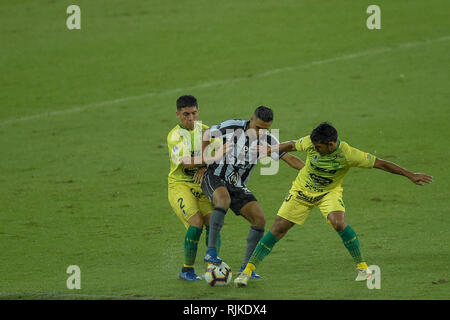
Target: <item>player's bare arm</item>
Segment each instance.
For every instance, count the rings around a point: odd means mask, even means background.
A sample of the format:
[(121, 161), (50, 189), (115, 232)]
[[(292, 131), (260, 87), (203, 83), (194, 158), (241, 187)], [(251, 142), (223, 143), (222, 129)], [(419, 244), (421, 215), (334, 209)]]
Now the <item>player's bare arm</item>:
[(192, 169), (193, 168), (200, 168), (205, 166), (205, 165), (202, 161), (201, 155), (200, 157), (184, 157), (180, 159), (180, 163), (186, 168)]
[(279, 153), (285, 152), (289, 152), (296, 151), (296, 140), (290, 140), (292, 141), (287, 141), (280, 144), (279, 143), (278, 149), (279, 147)]
[(277, 153), (296, 151), (296, 142), (297, 141), (293, 140), (291, 141), (283, 142), (283, 143), (273, 146), (273, 147), (266, 144), (262, 144), (257, 146), (254, 148), (254, 152), (258, 152), (263, 156), (260, 156), (260, 158), (267, 157), (265, 156), (270, 156), (272, 152), (279, 152)]
[(299, 158), (288, 153), (286, 153), (280, 158), (285, 161), (288, 165), (297, 170), (301, 170), (305, 165), (305, 163)]
[(428, 184), (433, 181), (433, 177), (427, 174), (421, 173), (414, 173), (407, 170), (403, 168), (392, 162), (377, 158), (374, 164), (374, 168), (380, 169), (394, 174), (401, 175), (405, 176), (417, 185), (423, 186), (424, 184)]

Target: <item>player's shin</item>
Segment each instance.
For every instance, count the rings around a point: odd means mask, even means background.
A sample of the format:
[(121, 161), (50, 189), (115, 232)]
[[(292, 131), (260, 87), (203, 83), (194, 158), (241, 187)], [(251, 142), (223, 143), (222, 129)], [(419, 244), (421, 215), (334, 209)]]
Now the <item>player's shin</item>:
[[(216, 248), (217, 254), (221, 253), (220, 252), (221, 244), (221, 234), (219, 233), (217, 241)], [(208, 226), (206, 226), (206, 232), (205, 241), (206, 247), (208, 247), (209, 239), (209, 233), (210, 227)]]
[(220, 207), (216, 206), (210, 216), (210, 222), (208, 240), (208, 249), (216, 248), (217, 249), (218, 242), (220, 234), (220, 231), (224, 224), (224, 220), (226, 212), (225, 208)]
[(200, 228), (193, 226), (189, 226), (186, 233), (185, 237), (184, 246), (185, 259), (184, 268), (193, 268), (195, 261), (198, 247), (198, 243), (201, 236), (202, 230), (202, 228)]
[(279, 239), (274, 236), (270, 230), (264, 236), (258, 243), (252, 254), (246, 267), (243, 272), (244, 272), (250, 275), (255, 270), (257, 266), (272, 250), (275, 245)]
[(348, 224), (344, 230), (338, 232), (338, 233), (342, 240), (344, 245), (356, 263), (356, 264), (361, 265), (366, 265), (363, 258), (358, 237), (356, 233), (349, 224)]
[(244, 260), (241, 268), (245, 268), (248, 262), (258, 243), (264, 235), (264, 228), (257, 227), (251, 226), (248, 234), (247, 241), (247, 246), (245, 255)]

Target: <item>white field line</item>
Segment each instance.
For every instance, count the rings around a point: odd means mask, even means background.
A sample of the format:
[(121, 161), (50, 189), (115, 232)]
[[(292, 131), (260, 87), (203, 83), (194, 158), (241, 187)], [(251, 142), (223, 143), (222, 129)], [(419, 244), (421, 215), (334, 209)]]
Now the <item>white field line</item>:
[(0, 126), (31, 120), (39, 119), (54, 116), (80, 112), (105, 106), (112, 105), (135, 100), (139, 100), (154, 96), (160, 96), (182, 92), (188, 92), (197, 89), (208, 88), (217, 86), (230, 84), (254, 78), (261, 78), (270, 76), (275, 74), (303, 69), (318, 65), (322, 65), (340, 61), (350, 60), (361, 57), (377, 55), (401, 49), (417, 47), (450, 40), (450, 36), (445, 36), (439, 38), (422, 41), (416, 41), (399, 44), (395, 47), (388, 47), (362, 51), (326, 59), (314, 61), (308, 63), (269, 70), (261, 73), (255, 74), (250, 77), (240, 77), (231, 79), (219, 80), (203, 83), (195, 86), (183, 88), (176, 88), (165, 90), (158, 92), (149, 92), (144, 94), (120, 98), (86, 105), (58, 111), (53, 111), (7, 120), (0, 122)]

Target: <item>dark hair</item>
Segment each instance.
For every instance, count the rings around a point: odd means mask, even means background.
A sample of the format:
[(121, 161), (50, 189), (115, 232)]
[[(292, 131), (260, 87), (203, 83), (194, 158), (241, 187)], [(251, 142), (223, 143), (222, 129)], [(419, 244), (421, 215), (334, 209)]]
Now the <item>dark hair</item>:
[(197, 99), (194, 96), (190, 95), (183, 95), (178, 98), (176, 102), (177, 109), (179, 112), (182, 108), (187, 107), (191, 107), (193, 106), (198, 107)]
[(326, 122), (323, 122), (317, 126), (312, 132), (310, 136), (312, 142), (319, 143), (327, 144), (330, 142), (336, 142), (337, 140), (338, 135), (337, 131), (330, 123)]
[(254, 114), (255, 116), (265, 122), (269, 122), (273, 121), (273, 112), (271, 108), (264, 106), (260, 106), (255, 110)]

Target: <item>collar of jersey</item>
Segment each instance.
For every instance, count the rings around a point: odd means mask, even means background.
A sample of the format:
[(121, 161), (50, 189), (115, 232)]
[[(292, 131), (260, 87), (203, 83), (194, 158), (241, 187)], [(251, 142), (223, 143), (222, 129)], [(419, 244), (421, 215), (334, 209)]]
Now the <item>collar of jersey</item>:
[(195, 130), (195, 126), (196, 127), (194, 124), (194, 129), (193, 130), (189, 130), (189, 129), (183, 127), (181, 123), (178, 124), (180, 128), (184, 129), (190, 132), (194, 130)]
[(245, 123), (244, 131), (248, 131), (247, 130), (249, 126), (250, 120), (246, 120), (246, 125)]
[(338, 139), (338, 143), (336, 148), (335, 151), (334, 151), (329, 155), (332, 155), (336, 153), (339, 149), (341, 141), (339, 140), (341, 139)]
[[(337, 152), (338, 152), (340, 145), (341, 142), (339, 138), (338, 141), (338, 143), (336, 148), (335, 151), (334, 151), (331, 153), (324, 156), (322, 157), (328, 157), (333, 155)], [(318, 153), (320, 157), (320, 155), (318, 152), (317, 155)]]

